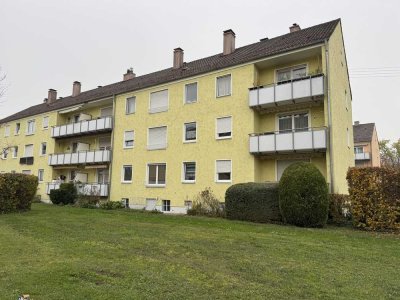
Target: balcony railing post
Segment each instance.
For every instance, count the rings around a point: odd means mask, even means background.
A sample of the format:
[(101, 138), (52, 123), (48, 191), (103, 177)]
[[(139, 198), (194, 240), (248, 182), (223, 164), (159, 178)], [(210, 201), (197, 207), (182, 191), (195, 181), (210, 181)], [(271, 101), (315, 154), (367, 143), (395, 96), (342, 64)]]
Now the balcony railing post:
[(294, 143), (294, 139), (295, 129), (292, 129), (292, 150), (294, 151), (295, 150)]
[(314, 96), (313, 95), (312, 90), (312, 77), (311, 76), (309, 77), (310, 83), (310, 97)]
[(315, 149), (314, 142), (314, 131), (311, 127), (312, 141), (312, 149), (314, 150)]
[(276, 152), (277, 151), (276, 146), (276, 132), (274, 132), (274, 151)]

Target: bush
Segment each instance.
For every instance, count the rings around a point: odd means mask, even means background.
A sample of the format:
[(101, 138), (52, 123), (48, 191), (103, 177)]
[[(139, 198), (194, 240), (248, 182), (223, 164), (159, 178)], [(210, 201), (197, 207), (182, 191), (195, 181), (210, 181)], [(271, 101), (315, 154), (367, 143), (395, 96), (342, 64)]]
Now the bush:
[(329, 205), (328, 196), (328, 188), (325, 179), (318, 169), (312, 163), (300, 162), (290, 165), (284, 172), (279, 183), (279, 205), (282, 216), (285, 222), (291, 224), (304, 227), (323, 227), (327, 223)]
[(200, 192), (195, 198), (192, 205), (192, 208), (187, 211), (187, 215), (199, 215), (215, 217), (224, 217), (225, 214), (223, 206), (218, 199), (214, 194), (210, 188), (206, 188), (206, 189)]
[(32, 175), (18, 174), (4, 173), (6, 174), (0, 174), (0, 213), (4, 213), (29, 210), (36, 193), (38, 184), (38, 178)]
[(233, 219), (257, 222), (278, 222), (282, 220), (279, 208), (278, 184), (256, 183), (242, 183), (233, 185), (227, 189), (225, 196), (226, 216), (229, 219)]
[(55, 189), (50, 191), (50, 199), (53, 204), (63, 204), (63, 205), (76, 203), (75, 202), (78, 196), (77, 191), (77, 190), (74, 184), (72, 183), (62, 183), (59, 189)]
[(353, 219), (353, 225), (358, 228), (379, 231), (393, 231), (400, 230), (400, 169), (369, 167), (367, 168), (350, 168), (347, 174), (347, 178), (351, 203), (351, 211)]
[(124, 208), (124, 207), (121, 202), (117, 201), (105, 201), (107, 202), (100, 203), (99, 207), (102, 209), (111, 210), (116, 209), (120, 209)]
[(348, 195), (340, 194), (330, 194), (329, 197), (329, 206), (328, 219), (328, 223), (336, 225), (344, 225), (348, 224), (351, 220), (351, 215), (350, 198)]
[(90, 191), (88, 194), (86, 190), (84, 195), (84, 193), (79, 193), (77, 199), (75, 203), (75, 206), (83, 208), (96, 208), (98, 207), (101, 200), (100, 194), (99, 191), (90, 190)]

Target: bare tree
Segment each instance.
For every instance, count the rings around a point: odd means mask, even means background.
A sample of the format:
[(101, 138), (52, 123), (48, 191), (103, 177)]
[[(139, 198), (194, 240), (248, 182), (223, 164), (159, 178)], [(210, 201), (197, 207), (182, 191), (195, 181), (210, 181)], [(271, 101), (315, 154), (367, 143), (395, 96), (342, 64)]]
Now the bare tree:
[(0, 66), (0, 99), (4, 96), (6, 89), (6, 85), (5, 87), (4, 81), (6, 77), (5, 73), (4, 75)]

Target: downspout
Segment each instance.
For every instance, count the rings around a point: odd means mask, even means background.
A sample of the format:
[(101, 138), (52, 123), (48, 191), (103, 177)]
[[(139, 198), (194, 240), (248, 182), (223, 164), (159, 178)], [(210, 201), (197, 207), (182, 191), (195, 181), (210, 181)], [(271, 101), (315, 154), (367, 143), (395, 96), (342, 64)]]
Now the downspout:
[(328, 119), (328, 123), (329, 145), (329, 153), (330, 175), (330, 185), (329, 190), (331, 194), (333, 191), (334, 182), (333, 167), (333, 159), (332, 152), (333, 154), (332, 143), (332, 123), (331, 106), (330, 85), (329, 70), (330, 72), (329, 65), (329, 57), (328, 42), (325, 38), (325, 52), (326, 70), (327, 92), (327, 99)]
[(113, 128), (111, 135), (111, 165), (110, 163), (111, 167), (109, 169), (109, 190), (108, 201), (110, 201), (110, 199), (112, 184), (111, 185), (112, 179), (113, 162), (114, 154), (114, 140), (115, 122), (115, 114), (116, 98), (114, 93), (113, 95), (113, 103), (112, 122), (112, 130)]

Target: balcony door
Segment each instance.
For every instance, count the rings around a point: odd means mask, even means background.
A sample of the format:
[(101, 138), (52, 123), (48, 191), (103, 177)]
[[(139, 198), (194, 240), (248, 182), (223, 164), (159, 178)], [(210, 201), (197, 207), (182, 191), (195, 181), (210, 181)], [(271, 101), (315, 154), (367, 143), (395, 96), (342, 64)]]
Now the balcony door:
[(100, 184), (105, 184), (109, 183), (109, 169), (98, 169), (97, 174), (97, 182)]
[(111, 148), (111, 141), (110, 137), (100, 137), (98, 141), (99, 141), (99, 150), (110, 150)]
[(308, 130), (309, 126), (309, 114), (307, 113), (295, 113), (291, 114), (287, 114), (278, 116), (278, 130), (280, 133), (289, 132), (295, 131), (295, 132)]
[(100, 117), (102, 118), (112, 116), (113, 112), (113, 108), (112, 106), (110, 107), (106, 107), (101, 109), (100, 112)]

